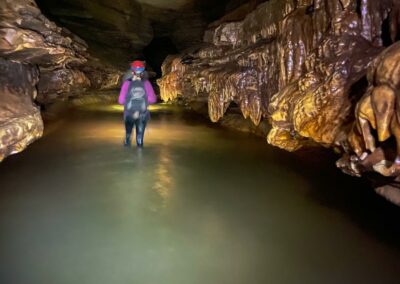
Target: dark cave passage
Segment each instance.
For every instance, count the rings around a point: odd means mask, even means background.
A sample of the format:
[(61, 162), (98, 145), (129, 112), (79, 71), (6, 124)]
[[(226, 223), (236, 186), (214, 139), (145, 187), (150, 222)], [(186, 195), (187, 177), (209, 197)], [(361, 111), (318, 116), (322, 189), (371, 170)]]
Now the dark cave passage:
[(36, 0), (43, 13), (60, 26), (67, 28), (87, 42), (91, 53), (104, 61), (121, 68), (128, 66), (130, 62), (136, 59), (146, 60), (155, 71), (160, 75), (161, 67), (166, 55), (176, 53), (201, 42), (206, 26), (228, 12), (237, 8), (248, 1), (242, 0), (224, 0), (216, 2), (209, 0), (193, 0), (189, 1), (183, 0), (168, 1), (162, 0), (155, 1), (143, 0), (122, 0), (114, 2), (107, 0), (90, 0), (86, 1), (74, 0), (63, 0), (59, 1), (45, 0)]
[(168, 55), (178, 54), (178, 50), (169, 37), (159, 37), (153, 39), (151, 43), (144, 49), (144, 57), (149, 66), (156, 72), (158, 78), (162, 77), (161, 67), (164, 61)]

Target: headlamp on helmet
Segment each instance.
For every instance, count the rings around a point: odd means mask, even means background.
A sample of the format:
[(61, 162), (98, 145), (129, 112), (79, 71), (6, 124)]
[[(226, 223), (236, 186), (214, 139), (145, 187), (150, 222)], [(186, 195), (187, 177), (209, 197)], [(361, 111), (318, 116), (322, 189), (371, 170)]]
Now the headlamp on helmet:
[(137, 75), (138, 75), (142, 74), (145, 70), (145, 66), (143, 62), (141, 61), (135, 61), (131, 63), (131, 70)]

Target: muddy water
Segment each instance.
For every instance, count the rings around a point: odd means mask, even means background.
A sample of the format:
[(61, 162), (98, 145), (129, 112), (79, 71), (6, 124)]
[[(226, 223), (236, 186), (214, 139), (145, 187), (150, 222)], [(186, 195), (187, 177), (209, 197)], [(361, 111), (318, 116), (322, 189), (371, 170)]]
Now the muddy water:
[(313, 151), (306, 154), (293, 155), (268, 146), (263, 139), (218, 128), (202, 119), (168, 107), (156, 107), (146, 135), (144, 150), (128, 149), (121, 146), (123, 133), (120, 110), (113, 106), (98, 106), (70, 111), (70, 115), (48, 124), (46, 136), (23, 153), (9, 158), (0, 165), (0, 283), (15, 284), (155, 284), (186, 284), (347, 283), (400, 283), (400, 214), (398, 209), (373, 194), (366, 185), (337, 171), (329, 154)]

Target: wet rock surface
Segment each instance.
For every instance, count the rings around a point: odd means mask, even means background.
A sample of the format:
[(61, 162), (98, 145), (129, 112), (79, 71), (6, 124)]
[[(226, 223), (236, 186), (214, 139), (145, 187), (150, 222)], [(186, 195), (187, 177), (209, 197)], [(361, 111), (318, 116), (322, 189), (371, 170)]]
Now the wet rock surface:
[[(0, 25), (0, 56), (7, 59), (24, 63), (40, 66), (40, 80), (39, 93), (44, 97), (64, 93), (70, 93), (74, 90), (87, 88), (92, 85), (91, 80), (93, 81), (93, 87), (98, 88), (116, 87), (119, 81), (114, 78), (119, 75), (118, 71), (110, 67), (98, 62), (98, 60), (89, 56), (88, 49), (86, 42), (68, 30), (64, 28), (59, 27), (54, 23), (48, 20), (41, 12), (34, 1), (24, 0), (18, 0), (16, 1), (5, 1), (1, 3), (0, 10), (2, 18)], [(100, 77), (103, 82), (98, 82)]]
[(91, 89), (100, 90), (106, 90), (113, 89), (119, 87), (122, 75), (122, 72), (112, 66), (105, 64), (98, 59), (90, 56), (88, 60), (88, 63), (81, 67), (80, 69), (90, 81), (90, 85)]
[[(82, 38), (88, 43), (91, 54), (110, 64), (119, 68), (126, 68), (126, 63), (143, 56), (143, 49), (151, 43), (154, 38), (169, 38), (177, 49), (182, 50), (202, 41), (202, 36), (209, 23), (224, 15), (227, 11), (231, 10), (247, 1), (243, 0), (221, 0), (217, 1), (209, 0), (122, 0), (115, 1), (111, 0), (62, 0), (58, 1), (48, 0), (37, 0), (38, 3), (45, 15), (57, 22), (59, 26), (67, 27)], [(163, 45), (158, 47), (163, 50)]]
[(84, 73), (78, 70), (70, 69), (55, 69), (57, 70), (47, 71), (41, 72), (41, 78), (38, 86), (39, 94), (38, 101), (44, 103), (56, 99), (61, 94), (66, 93), (70, 94), (76, 92), (83, 92), (90, 86), (90, 82)]
[(346, 173), (356, 176), (361, 176), (370, 173), (377, 173), (386, 178), (381, 179), (376, 188), (377, 193), (381, 194), (394, 203), (400, 206), (400, 188), (399, 184), (400, 168), (400, 123), (399, 100), (398, 96), (400, 88), (400, 42), (397, 42), (385, 50), (372, 62), (367, 75), (369, 84), (365, 94), (357, 104), (355, 112), (356, 119), (345, 142), (347, 152), (337, 164)]
[[(95, 51), (96, 55), (111, 63), (117, 61), (126, 63), (128, 59), (127, 53), (132, 52), (132, 47), (143, 48), (151, 41), (153, 35), (150, 23), (147, 18), (143, 15), (142, 7), (135, 1), (122, 0), (116, 1), (108, 1), (104, 0), (96, 1), (92, 0), (86, 1), (73, 0), (69, 1), (50, 1), (42, 0), (38, 2), (47, 14), (52, 15), (58, 22), (58, 24), (69, 28), (83, 38), (89, 43), (91, 49)], [(138, 55), (137, 53), (132, 56)]]
[(1, 22), (0, 23), (0, 56), (7, 59), (39, 65), (44, 67), (59, 68), (67, 66), (84, 64), (86, 62), (85, 53), (86, 47), (82, 41), (76, 41), (65, 35), (67, 32), (53, 23), (43, 16), (34, 1), (30, 0), (21, 0), (11, 1), (7, 0), (1, 2), (0, 7)]
[(5, 0), (0, 3), (0, 66), (2, 75), (1, 79), (0, 136), (0, 161), (9, 154), (16, 153), (22, 150), (29, 144), (41, 136), (44, 128), (39, 109), (34, 102), (45, 104), (60, 98), (64, 98), (76, 92), (82, 93), (86, 89), (92, 87), (100, 89), (112, 88), (118, 86), (119, 72), (110, 67), (103, 68), (90, 57), (87, 51), (88, 46), (84, 41), (66, 29), (59, 27), (44, 16), (33, 0)]
[(40, 111), (33, 101), (36, 91), (35, 86), (38, 80), (38, 70), (30, 65), (15, 63), (0, 58), (0, 161), (11, 154), (20, 152), (36, 139), (40, 138), (43, 132), (43, 124)]
[[(214, 122), (220, 121), (233, 105), (238, 105), (244, 118), (250, 118), (256, 126), (266, 120), (273, 126), (266, 138), (269, 143), (289, 151), (293, 151), (315, 144), (333, 148), (347, 154), (338, 164), (345, 172), (360, 175), (368, 171), (365, 166), (360, 170), (360, 158), (375, 157), (376, 161), (371, 163), (370, 169), (383, 175), (398, 176), (400, 172), (397, 165), (396, 145), (388, 145), (390, 140), (396, 140), (398, 124), (396, 113), (399, 71), (398, 64), (398, 29), (400, 4), (398, 0), (376, 1), (339, 1), (309, 0), (299, 1), (287, 0), (283, 1), (271, 0), (260, 5), (242, 20), (225, 22), (223, 19), (215, 24), (205, 33), (203, 46), (166, 59), (163, 68), (163, 78), (158, 81), (162, 98), (166, 101), (182, 100), (186, 102), (200, 101), (208, 105), (209, 118)], [(382, 155), (373, 155), (377, 141), (385, 147)], [(394, 151), (393, 159), (382, 158)]]

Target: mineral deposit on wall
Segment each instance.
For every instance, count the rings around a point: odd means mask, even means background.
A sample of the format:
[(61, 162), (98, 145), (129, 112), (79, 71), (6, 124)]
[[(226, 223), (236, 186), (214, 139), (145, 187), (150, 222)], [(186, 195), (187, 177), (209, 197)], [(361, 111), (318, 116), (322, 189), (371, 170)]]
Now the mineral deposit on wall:
[(0, 162), (5, 156), (22, 151), (24, 148), (35, 140), (41, 137), (43, 130), (43, 124), (39, 109), (34, 103), (33, 99), (36, 94), (35, 86), (38, 80), (38, 70), (30, 65), (15, 63), (0, 58), (0, 150)]
[[(117, 71), (105, 68), (101, 69), (94, 63), (94, 59), (88, 64), (87, 46), (85, 42), (66, 30), (57, 26), (42, 15), (36, 4), (33, 0), (1, 0), (0, 5), (0, 119), (0, 162), (4, 157), (22, 150), (33, 141), (41, 137), (43, 130), (43, 124), (39, 109), (35, 104), (34, 100), (44, 103), (57, 98), (59, 94), (70, 93), (77, 91), (81, 92), (92, 85), (90, 78), (94, 80), (94, 85), (99, 88), (116, 86), (120, 76)], [(97, 78), (102, 78), (103, 82), (99, 83)]]
[[(268, 120), (272, 126), (267, 138), (269, 143), (290, 151), (295, 151), (311, 143), (335, 148), (344, 152), (344, 157), (337, 163), (345, 172), (360, 175), (375, 171), (394, 180), (400, 173), (400, 155), (400, 148), (392, 140), (400, 141), (399, 114), (397, 110), (400, 72), (400, 50), (398, 46), (400, 0), (360, 0), (270, 0), (260, 5), (242, 20), (235, 22), (222, 22), (207, 31), (204, 37), (204, 45), (180, 55), (168, 57), (163, 66), (163, 77), (159, 81), (162, 98), (166, 101), (180, 98), (188, 102), (203, 101), (208, 104), (209, 118), (216, 123), (222, 118), (232, 103), (239, 106), (244, 117), (249, 118), (257, 125), (263, 120)], [(377, 191), (396, 203), (395, 189), (391, 190), (386, 187)]]

